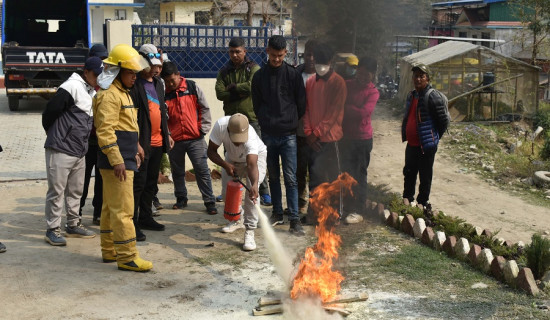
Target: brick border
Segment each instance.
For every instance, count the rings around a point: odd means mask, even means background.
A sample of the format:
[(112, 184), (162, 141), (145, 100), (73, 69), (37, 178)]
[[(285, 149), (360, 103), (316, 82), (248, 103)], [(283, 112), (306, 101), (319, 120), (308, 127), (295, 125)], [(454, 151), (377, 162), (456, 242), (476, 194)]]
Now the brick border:
[[(367, 215), (372, 218), (376, 218), (386, 225), (407, 234), (433, 249), (446, 252), (448, 256), (470, 264), (475, 268), (486, 274), (493, 276), (496, 279), (509, 285), (513, 288), (522, 290), (529, 295), (536, 296), (540, 292), (530, 268), (526, 267), (519, 269), (516, 260), (507, 260), (501, 256), (494, 257), (490, 249), (483, 249), (477, 244), (470, 245), (467, 239), (463, 238), (458, 239), (454, 236), (446, 236), (444, 232), (440, 231), (435, 232), (431, 227), (427, 227), (424, 218), (419, 218), (415, 221), (412, 215), (408, 214), (404, 216), (399, 216), (396, 212), (391, 212), (385, 208), (384, 204), (366, 200)], [(476, 232), (490, 236), (491, 232), (489, 230), (476, 227)], [(511, 243), (502, 239), (498, 239), (505, 245), (510, 245)], [(518, 242), (518, 246), (524, 246), (523, 242)]]

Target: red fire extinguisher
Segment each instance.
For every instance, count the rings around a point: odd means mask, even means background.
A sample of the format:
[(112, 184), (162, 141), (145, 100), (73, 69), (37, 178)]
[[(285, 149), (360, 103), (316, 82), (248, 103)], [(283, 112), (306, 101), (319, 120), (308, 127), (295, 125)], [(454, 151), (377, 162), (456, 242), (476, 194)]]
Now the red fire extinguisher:
[(237, 179), (232, 181), (228, 181), (226, 189), (226, 194), (224, 212), (224, 218), (230, 221), (239, 221), (241, 213), (240, 211), (241, 205), (241, 200), (243, 189), (243, 184)]

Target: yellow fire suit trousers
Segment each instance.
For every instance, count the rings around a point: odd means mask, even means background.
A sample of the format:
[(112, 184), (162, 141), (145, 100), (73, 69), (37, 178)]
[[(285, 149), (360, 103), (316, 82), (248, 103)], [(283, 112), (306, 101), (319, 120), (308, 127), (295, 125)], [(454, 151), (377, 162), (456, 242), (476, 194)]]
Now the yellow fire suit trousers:
[(114, 258), (115, 256), (118, 263), (126, 263), (137, 259), (139, 256), (136, 246), (136, 239), (135, 228), (132, 220), (134, 211), (133, 184), (134, 172), (126, 169), (126, 181), (120, 181), (114, 174), (114, 170), (106, 169), (99, 169), (103, 180), (103, 202), (100, 223), (100, 231), (101, 247), (103, 258), (109, 257)]

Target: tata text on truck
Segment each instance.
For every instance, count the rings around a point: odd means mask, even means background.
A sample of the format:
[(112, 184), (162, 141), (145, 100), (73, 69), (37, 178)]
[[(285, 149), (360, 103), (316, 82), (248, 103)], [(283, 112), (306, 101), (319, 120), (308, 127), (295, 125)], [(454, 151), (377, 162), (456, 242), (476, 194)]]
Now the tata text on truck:
[(74, 72), (82, 69), (88, 52), (90, 38), (89, 29), (90, 22), (88, 4), (88, 0), (4, 0), (2, 14), (2, 66), (4, 71), (6, 91), (10, 110), (15, 111), (19, 108), (19, 99), (31, 95), (38, 95), (48, 98), (55, 93), (57, 88)]

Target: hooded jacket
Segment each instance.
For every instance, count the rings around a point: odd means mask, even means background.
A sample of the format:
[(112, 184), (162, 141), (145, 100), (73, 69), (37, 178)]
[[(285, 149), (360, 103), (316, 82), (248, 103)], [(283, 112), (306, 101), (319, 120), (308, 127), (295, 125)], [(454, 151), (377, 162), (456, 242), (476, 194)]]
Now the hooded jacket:
[(424, 97), (427, 91), (432, 88), (429, 84), (418, 94), (415, 89), (408, 94), (406, 102), (406, 111), (402, 123), (401, 131), (402, 133), (402, 142), (406, 141), (406, 127), (412, 101), (415, 96), (418, 98), (417, 111), (415, 116), (417, 124), (417, 130), (422, 150), (424, 152), (436, 150), (440, 139), (443, 135), (448, 126), (449, 122), (445, 100), (442, 93), (434, 89), (426, 100)]
[(92, 115), (92, 98), (95, 94), (94, 88), (87, 84), (79, 74), (73, 73), (59, 88), (53, 98), (49, 100), (45, 110), (42, 115), (42, 124), (47, 133), (47, 137), (44, 147), (53, 149), (71, 156), (80, 158), (84, 156), (88, 149), (88, 140), (92, 127), (93, 120)]
[(134, 106), (128, 89), (124, 87), (117, 77), (107, 90), (101, 90), (96, 96), (93, 101), (94, 121), (99, 146), (101, 151), (98, 155), (98, 167), (101, 169), (111, 169), (116, 165), (124, 163), (127, 170), (137, 171), (137, 164), (135, 158), (137, 152), (137, 148), (139, 133), (139, 129), (137, 121), (137, 111)]

